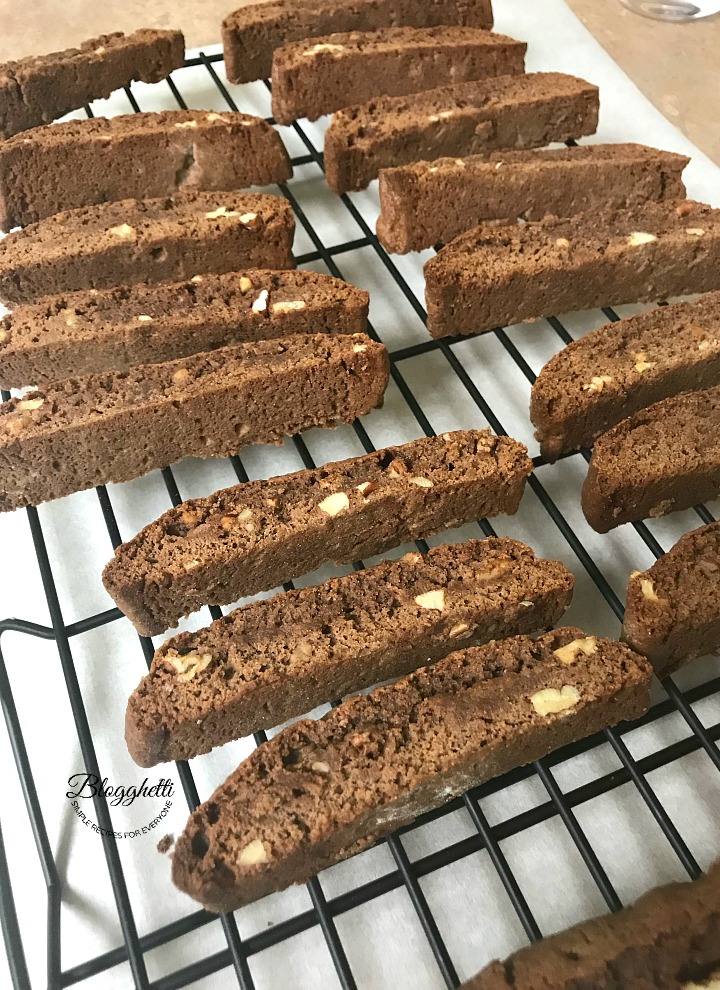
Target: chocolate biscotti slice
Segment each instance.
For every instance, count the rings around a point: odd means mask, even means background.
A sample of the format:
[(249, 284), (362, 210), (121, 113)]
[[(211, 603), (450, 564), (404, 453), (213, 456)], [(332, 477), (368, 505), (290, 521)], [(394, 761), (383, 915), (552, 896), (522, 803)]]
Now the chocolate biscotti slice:
[(592, 445), (599, 436), (635, 412), (667, 397), (720, 384), (720, 292), (705, 294), (694, 301), (668, 305), (603, 326), (565, 347), (546, 364), (538, 376), (531, 393), (530, 415), (543, 456), (552, 462), (564, 453)]
[(325, 163), (328, 185), (337, 193), (363, 189), (385, 168), (448, 156), (468, 155), (499, 148), (537, 147), (594, 133), (597, 126), (599, 104), (597, 87), (575, 77), (556, 73), (534, 73), (459, 84), (404, 97), (380, 97), (370, 102), (339, 111), (334, 117), (325, 137)]
[(84, 41), (79, 47), (40, 56), (33, 56), (0, 64), (0, 141), (17, 133), (52, 121), (94, 100), (107, 98), (115, 91), (135, 81), (154, 83), (167, 77), (171, 71), (182, 66), (184, 59), (184, 38), (179, 30), (142, 29), (127, 35), (119, 31)]
[(349, 699), (322, 719), (297, 722), (260, 747), (193, 814), (175, 846), (172, 873), (175, 885), (213, 911), (229, 911), (292, 884), (306, 881), (322, 869), (358, 850), (475, 786), (621, 720), (639, 717), (649, 707), (650, 664), (623, 644), (590, 636), (575, 628), (563, 628), (535, 640), (523, 635), (459, 652), (392, 685)]
[(369, 294), (334, 277), (309, 271), (274, 271), (251, 269), (241, 273), (208, 274), (178, 283), (126, 286), (103, 291), (91, 290), (44, 298), (37, 303), (21, 305), (0, 321), (0, 387), (17, 387), (106, 370), (126, 371), (133, 365), (161, 362), (238, 343), (310, 333), (349, 334), (366, 331)]
[(693, 659), (718, 650), (720, 646), (720, 523), (716, 522), (699, 528), (685, 535), (662, 557), (646, 571), (633, 573), (628, 584), (626, 607), (622, 639), (649, 659), (659, 677), (668, 676)]
[(526, 44), (493, 32), (469, 28), (443, 26), (431, 28), (392, 27), (373, 32), (338, 33), (286, 44), (274, 53), (272, 69), (272, 111), (277, 123), (289, 124), (302, 116), (314, 121), (322, 115), (381, 96), (402, 96), (449, 84), (523, 73)]
[(179, 280), (210, 272), (221, 273), (247, 268), (292, 269), (296, 266), (291, 252), (295, 226), (293, 211), (285, 198), (265, 194), (198, 192), (151, 200), (125, 200), (63, 212), (0, 239), (0, 301), (15, 304), (76, 290), (108, 288), (114, 286)]
[(338, 32), (361, 31), (367, 32), (394, 26), (405, 26), (421, 28), (443, 25), (457, 25), (474, 28), (489, 29), (494, 25), (491, 0), (410, 0), (267, 0), (261, 3), (245, 6), (226, 17), (222, 24), (222, 37), (227, 78), (235, 84), (270, 77), (274, 51), (286, 44)]
[(378, 237), (389, 251), (400, 253), (423, 250), (449, 241), (487, 220), (540, 219), (547, 215), (566, 216), (600, 207), (629, 208), (651, 200), (681, 199), (686, 192), (680, 175), (689, 161), (687, 157), (636, 144), (603, 144), (555, 149), (497, 151), (484, 154), (422, 162), (381, 170), (379, 180), (381, 211), (377, 226)]
[(662, 516), (670, 512), (688, 508), (720, 496), (720, 385), (709, 389), (665, 399), (646, 408), (621, 422), (596, 441), (582, 493), (582, 508), (589, 523), (598, 532), (605, 532), (624, 523)]
[[(0, 231), (33, 223), (59, 212), (102, 202), (134, 198), (149, 199), (173, 195), (183, 190), (227, 191), (285, 181), (293, 174), (289, 158), (278, 132), (259, 117), (233, 112), (178, 110), (69, 121), (21, 135), (0, 144)], [(47, 182), (47, 176), (62, 175), (62, 181)]]
[(313, 469), (235, 486), (206, 498), (191, 500), (167, 512), (118, 549), (102, 575), (106, 590), (141, 633), (152, 636), (174, 626), (179, 618), (207, 604), (225, 604), (281, 585), (328, 562), (347, 563), (380, 554), (394, 547), (482, 517), (517, 511), (532, 464), (522, 443), (484, 431), (467, 430), (424, 439)]
[(614, 914), (584, 922), (515, 953), (503, 962), (495, 961), (463, 986), (463, 990), (536, 990), (541, 987), (568, 990), (585, 987), (595, 990), (617, 990), (621, 988), (660, 987), (677, 990), (710, 990), (718, 985), (711, 977), (720, 969), (720, 865), (720, 861), (695, 882), (675, 883), (650, 891), (632, 906)]
[(386, 348), (362, 334), (343, 336), (312, 335), (236, 345), (166, 363), (134, 367), (128, 372), (112, 372), (62, 381), (0, 404), (0, 465), (4, 479), (0, 500), (0, 512), (37, 504), (101, 484), (126, 481), (186, 457), (230, 456), (247, 443), (280, 443), (283, 437), (313, 426), (330, 426), (337, 422), (350, 422), (380, 404), (388, 381), (388, 362)]
[(627, 210), (599, 209), (568, 218), (552, 218), (520, 225), (479, 227), (450, 243), (425, 264), (428, 328), (433, 338), (472, 333), (555, 314), (634, 302), (653, 301), (720, 288), (720, 210), (702, 204), (684, 201), (663, 203), (650, 202)]
[(561, 562), (536, 558), (531, 548), (510, 539), (490, 539), (434, 548), (426, 556), (416, 553), (316, 586), (248, 604), (195, 633), (185, 633), (166, 642), (155, 654), (151, 669), (129, 700), (126, 717), (126, 740), (133, 759), (142, 766), (190, 758), (236, 738), (279, 725), (326, 702), (405, 674), (458, 648), (553, 627), (570, 603), (574, 579)]

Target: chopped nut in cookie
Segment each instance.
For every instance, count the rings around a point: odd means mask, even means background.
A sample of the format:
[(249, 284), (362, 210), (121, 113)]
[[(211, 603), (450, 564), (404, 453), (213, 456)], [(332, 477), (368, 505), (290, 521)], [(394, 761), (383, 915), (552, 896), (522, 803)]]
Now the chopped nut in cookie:
[(207, 653), (201, 654), (195, 652), (181, 655), (176, 650), (169, 650), (164, 658), (165, 662), (169, 664), (176, 672), (178, 676), (178, 680), (185, 682), (192, 680), (198, 674), (205, 670), (212, 660), (212, 655)]
[(580, 701), (580, 694), (574, 686), (564, 685), (561, 690), (554, 688), (547, 688), (539, 691), (532, 695), (530, 700), (537, 713), (544, 716), (570, 710)]
[(656, 235), (646, 232), (642, 232), (636, 231), (627, 236), (627, 242), (629, 246), (640, 246), (654, 242), (658, 240)]
[(429, 610), (444, 611), (445, 605), (445, 591), (442, 589), (436, 589), (421, 594), (415, 597), (416, 604), (425, 609)]
[(464, 639), (469, 637), (472, 635), (472, 631), (467, 623), (461, 622), (452, 626), (448, 634), (449, 638), (454, 639)]
[(363, 353), (367, 350), (367, 346), (362, 344), (354, 344), (353, 349), (354, 353)]
[(0, 328), (0, 344), (6, 343), (9, 339), (10, 333), (6, 330)]
[(357, 490), (365, 497), (368, 497), (370, 494), (379, 489), (379, 484), (374, 481), (368, 481), (361, 484), (357, 486)]
[(345, 46), (329, 43), (319, 43), (303, 52), (303, 56), (310, 56), (321, 53), (338, 53), (345, 50)]
[(702, 236), (705, 234), (705, 230), (701, 228), (686, 228), (686, 233), (690, 235), (697, 236)]
[(554, 651), (555, 656), (565, 664), (569, 665), (573, 663), (581, 653), (588, 656), (596, 652), (597, 646), (597, 640), (595, 636), (585, 637), (586, 638), (577, 639)]
[(311, 770), (316, 773), (323, 775), (329, 774), (331, 769), (329, 764), (323, 761), (316, 761), (311, 764)]
[(268, 290), (262, 290), (257, 298), (253, 303), (251, 308), (253, 312), (259, 313), (267, 311), (267, 305), (269, 294)]
[(563, 249), (567, 249), (570, 247), (570, 243), (568, 239), (561, 237), (562, 238), (557, 238), (555, 242), (557, 246)]
[(214, 219), (239, 216), (238, 211), (230, 210), (225, 206), (219, 206), (216, 210), (206, 213), (205, 216), (208, 219)]
[(143, 314), (139, 315), (138, 314), (137, 321), (140, 322), (146, 323), (148, 322), (152, 322), (153, 318), (149, 315)]
[(271, 308), (273, 312), (281, 314), (296, 311), (304, 310), (307, 305), (305, 301), (299, 300), (295, 301), (280, 301), (273, 304)]
[(642, 594), (646, 600), (659, 601), (659, 599), (656, 593), (652, 580), (644, 578), (641, 578), (640, 582)]
[(240, 216), (239, 219), (242, 224), (246, 226), (252, 223), (257, 219), (257, 213), (250, 212)]
[(598, 393), (602, 391), (605, 385), (613, 381), (613, 376), (603, 375), (601, 376), (595, 376), (591, 379), (590, 383), (582, 386), (582, 390), (592, 393)]
[(635, 354), (635, 369), (638, 373), (642, 373), (655, 367), (657, 362), (648, 362), (646, 352), (639, 352)]
[(238, 856), (238, 864), (242, 866), (253, 866), (269, 863), (269, 858), (264, 843), (259, 839), (255, 839), (242, 849)]
[(134, 228), (126, 223), (115, 227), (109, 228), (109, 233), (121, 238), (127, 239), (136, 237), (136, 232)]
[(190, 573), (195, 570), (199, 569), (202, 565), (201, 561), (195, 559), (184, 563), (183, 567), (186, 572)]
[(180, 386), (188, 383), (191, 379), (190, 372), (185, 368), (180, 368), (173, 373), (172, 378), (173, 383)]
[(226, 119), (221, 114), (214, 112), (206, 114), (206, 120), (211, 121), (216, 121)]
[(350, 504), (349, 498), (347, 494), (343, 492), (338, 492), (327, 497), (318, 504), (318, 508), (325, 513), (332, 517), (349, 508)]
[(188, 120), (190, 121), (178, 122), (173, 126), (179, 129), (197, 128), (197, 120)]
[(17, 411), (33, 411), (38, 409), (44, 405), (44, 398), (39, 397), (37, 398), (28, 398), (20, 400), (15, 407)]
[(426, 478), (418, 476), (410, 478), (410, 481), (417, 486), (423, 488), (433, 488), (433, 482)]
[(387, 467), (387, 473), (390, 478), (396, 478), (406, 476), (409, 472), (408, 468), (402, 460), (396, 457)]

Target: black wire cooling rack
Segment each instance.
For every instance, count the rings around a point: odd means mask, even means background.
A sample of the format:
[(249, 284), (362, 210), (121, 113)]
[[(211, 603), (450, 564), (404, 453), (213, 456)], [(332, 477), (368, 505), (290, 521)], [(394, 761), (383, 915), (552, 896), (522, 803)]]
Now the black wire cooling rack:
[[(252, 956), (319, 925), (342, 988), (351, 990), (357, 985), (336, 927), (336, 918), (397, 888), (405, 887), (446, 986), (454, 989), (461, 982), (419, 880), (482, 849), (487, 852), (529, 941), (541, 939), (541, 930), (501, 847), (501, 842), (558, 815), (610, 911), (621, 909), (621, 901), (573, 809), (631, 782), (689, 877), (696, 878), (702, 870), (647, 779), (648, 774), (701, 749), (720, 772), (720, 723), (705, 728), (691, 706), (720, 692), (720, 676), (682, 693), (671, 679), (662, 682), (666, 695), (633, 729), (678, 712), (691, 731), (684, 738), (635, 760), (623, 739), (630, 726), (609, 729), (472, 791), (384, 839), (396, 865), (390, 872), (327, 900), (317, 878), (307, 884), (312, 907), (242, 940), (233, 915), (218, 917), (200, 909), (140, 937), (117, 844), (111, 833), (101, 837), (124, 944), (63, 971), (61, 963), (61, 876), (52, 851), (3, 655), (0, 649), (0, 693), (5, 720), (47, 890), (47, 985), (51, 990), (81, 983), (128, 962), (137, 990), (172, 990), (224, 971), (227, 980), (246, 990), (254, 988), (249, 962)], [(121, 618), (119, 610), (111, 609), (67, 625), (63, 621), (57, 587), (37, 509), (29, 508), (27, 514), (50, 617), (50, 627), (16, 618), (0, 622), (0, 637), (8, 630), (55, 642), (59, 657), (86, 771), (98, 773), (98, 762), (71, 646), (72, 638)], [(322, 261), (332, 275), (343, 278), (335, 257), (362, 247), (373, 250), (415, 314), (424, 321), (426, 314), (401, 272), (347, 194), (340, 198), (358, 232), (357, 238), (326, 247), (288, 185), (279, 187), (315, 249), (296, 258), (299, 265)], [(477, 409), (498, 435), (507, 432), (454, 350), (460, 339), (428, 340), (391, 352), (391, 377), (424, 435), (433, 435), (433, 429), (402, 372), (403, 361), (433, 351), (442, 356)], [(151, 982), (144, 955), (206, 925), (221, 925), (227, 947)], [(563, 538), (618, 619), (622, 619), (623, 605), (565, 516), (534, 473), (528, 483)], [(475, 833), (411, 862), (401, 841), (402, 835), (461, 808), (467, 810)], [(0, 912), (14, 988), (32, 987), (12, 891), (5, 848), (0, 829)], [(491, 826), (481, 808), (482, 799), (535, 775), (548, 795), (544, 802)], [(597, 748), (608, 743), (622, 767), (563, 793), (553, 772), (557, 764)], [(230, 110), (239, 109), (215, 67), (223, 56), (201, 54), (185, 61), (184, 68), (203, 67)], [(323, 170), (323, 156), (300, 124), (292, 126), (307, 152), (293, 159), (293, 166), (312, 165)], [(109, 495), (103, 486), (96, 491), (113, 548), (122, 541)], [(503, 348), (529, 382), (536, 376), (503, 328), (493, 331)], [(188, 763), (176, 765), (189, 809), (196, 808), (200, 798)], [(659, 558), (664, 550), (644, 523), (633, 527), (652, 554)], [(107, 800), (96, 796), (94, 803), (98, 826), (113, 833)], [(170, 467), (161, 472), (170, 500), (175, 506), (182, 500)], [(305, 468), (316, 466), (304, 440), (298, 436), (292, 440)], [(552, 316), (548, 322), (564, 345), (573, 339), (561, 322)], [(375, 450), (366, 430), (358, 421), (352, 426), (365, 451)], [(249, 480), (240, 458), (229, 459), (239, 482)], [(149, 666), (154, 651), (150, 639), (140, 637), (140, 647)], [(172, 77), (166, 80), (177, 106), (187, 106)], [(706, 507), (694, 509), (703, 523), (715, 521)], [(484, 536), (495, 535), (486, 519), (477, 522)], [(141, 110), (130, 88), (124, 90), (134, 112)], [(611, 309), (604, 310), (609, 321), (619, 318)], [(257, 733), (254, 742), (263, 744), (265, 733)], [(213, 606), (213, 619), (223, 614)], [(535, 468), (546, 463), (536, 456)]]

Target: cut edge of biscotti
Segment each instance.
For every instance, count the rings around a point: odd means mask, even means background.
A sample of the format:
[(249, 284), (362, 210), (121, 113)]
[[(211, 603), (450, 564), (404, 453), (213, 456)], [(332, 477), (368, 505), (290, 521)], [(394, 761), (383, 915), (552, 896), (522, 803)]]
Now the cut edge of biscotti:
[(698, 528), (686, 534), (651, 567), (631, 574), (627, 589), (627, 601), (621, 639), (651, 662), (658, 677), (665, 678), (698, 657), (720, 649), (720, 522), (715, 522)]
[[(377, 176), (382, 168), (410, 163), (422, 158), (435, 159), (506, 147), (537, 147), (556, 141), (575, 139), (594, 133), (597, 127), (599, 108), (598, 88), (581, 78), (557, 72), (539, 72), (505, 76), (437, 88), (407, 96), (379, 97), (366, 103), (342, 109), (335, 114), (325, 136), (325, 165), (328, 184), (337, 194), (364, 189)], [(417, 148), (420, 135), (427, 148)]]
[(0, 241), (0, 300), (7, 304), (18, 304), (69, 291), (100, 289), (143, 282), (175, 281), (212, 272), (221, 273), (244, 267), (275, 269), (295, 269), (292, 251), (295, 223), (293, 209), (284, 197), (257, 192), (213, 192), (205, 191), (145, 200), (127, 199), (64, 211), (12, 233)]
[[(449, 241), (480, 224), (518, 218), (536, 220), (545, 215), (566, 216), (585, 211), (589, 204), (623, 207), (647, 200), (678, 200), (686, 193), (681, 176), (689, 157), (636, 143), (579, 145), (554, 149), (509, 149), (419, 162), (382, 169), (379, 175), (380, 214), (377, 223), (377, 236), (388, 251), (401, 254), (424, 250)], [(461, 208), (455, 203), (451, 220), (443, 206), (446, 193), (457, 192)], [(578, 189), (568, 188), (568, 178), (583, 186), (578, 202)], [(654, 186), (648, 187), (650, 175), (655, 177)]]
[(397, 546), (488, 515), (516, 513), (532, 466), (524, 445), (510, 438), (494, 436), (490, 431), (465, 430), (415, 441), (310, 470), (235, 486), (203, 499), (191, 500), (169, 511), (118, 549), (102, 575), (106, 590), (142, 634), (155, 635), (175, 626), (180, 618), (207, 604), (226, 604), (278, 586), (331, 560), (338, 563), (374, 556)]
[(381, 404), (390, 374), (386, 347), (363, 334), (332, 336), (319, 334), (240, 344), (163, 363), (136, 366), (127, 372), (110, 372), (59, 381), (0, 404), (0, 456), (9, 476), (0, 495), (0, 512), (35, 505), (102, 484), (129, 481), (189, 456), (205, 458), (231, 456), (250, 443), (281, 443), (284, 437), (312, 428), (352, 422)]
[[(711, 260), (720, 250), (720, 210), (700, 202), (684, 201), (650, 202), (628, 209), (595, 209), (569, 217), (547, 217), (535, 223), (479, 226), (461, 235), (424, 263), (428, 331), (435, 338), (476, 333), (557, 314), (634, 302), (656, 301), (679, 295), (716, 290), (720, 285), (720, 275)], [(602, 280), (603, 269), (615, 270), (621, 258), (627, 262), (610, 290)], [(543, 278), (555, 282), (551, 290)], [(654, 259), (659, 251), (662, 265)], [(584, 277), (572, 277), (576, 271)]]
[[(354, 11), (336, 0), (266, 0), (261, 3), (245, 6), (227, 15), (221, 25), (224, 60), (228, 81), (238, 84), (270, 77), (273, 51), (289, 42), (312, 38), (332, 32), (374, 29), (396, 25), (423, 27), (445, 24), (487, 29), (493, 28), (492, 0), (445, 0), (441, 3), (418, 4), (416, 0), (361, 0), (353, 5)], [(362, 18), (366, 11), (370, 19)]]
[(586, 520), (596, 532), (605, 533), (623, 524), (659, 517), (716, 499), (720, 494), (720, 385), (694, 392), (684, 392), (659, 401), (628, 417), (599, 437), (594, 446), (581, 495), (581, 504)]
[(234, 344), (307, 333), (349, 334), (366, 332), (369, 293), (330, 275), (302, 270), (249, 269), (239, 272), (198, 275), (180, 282), (123, 286), (105, 290), (87, 290), (46, 297), (34, 303), (21, 304), (0, 321), (0, 386), (7, 389), (105, 371), (126, 371), (133, 365), (155, 363)]
[(432, 548), (425, 556), (417, 552), (299, 591), (292, 591), (242, 607), (195, 633), (184, 633), (165, 642), (155, 654), (150, 671), (132, 695), (127, 706), (125, 736), (131, 756), (141, 766), (191, 758), (234, 739), (279, 725), (327, 702), (410, 672), (457, 649), (495, 639), (547, 630), (557, 622), (571, 601), (574, 579), (560, 562), (536, 557), (530, 548), (513, 540), (492, 538)]
[[(123, 174), (113, 174), (112, 161), (104, 165), (109, 145), (115, 144), (116, 163), (125, 159), (122, 140), (151, 134), (156, 140), (153, 157), (160, 161), (167, 159), (161, 182), (145, 166), (143, 173), (157, 188), (144, 189), (143, 194), (155, 198), (174, 195), (187, 191), (215, 191), (218, 185), (218, 169), (225, 169), (222, 185), (229, 185), (228, 172), (234, 186), (223, 191), (284, 182), (293, 175), (290, 158), (278, 131), (260, 117), (236, 112), (179, 109), (72, 120), (24, 132), (0, 144), (0, 230), (6, 231), (40, 221), (63, 211), (95, 204), (101, 198), (115, 202), (127, 188), (122, 186)], [(68, 156), (74, 167), (90, 176), (104, 168), (108, 173), (103, 191), (98, 194), (97, 181), (89, 181), (85, 192), (75, 179), (65, 190), (60, 182), (47, 203), (35, 199), (26, 183), (38, 179), (47, 168), (43, 155), (56, 149)]]
[(289, 726), (260, 747), (191, 816), (173, 851), (172, 877), (175, 885), (213, 911), (229, 911), (309, 877), (471, 788), (620, 721), (641, 716), (648, 708), (652, 667), (624, 644), (590, 635), (577, 628), (560, 628), (539, 638), (515, 637), (456, 653), (393, 684), (347, 700), (319, 720), (304, 720)]
[(599, 436), (642, 408), (681, 392), (698, 390), (720, 384), (720, 292), (709, 292), (695, 300), (667, 305), (604, 325), (565, 347), (542, 368), (531, 390), (530, 418), (535, 426), (542, 456), (552, 463), (561, 455), (592, 445)]
[[(452, 60), (451, 70), (456, 83), (523, 73), (527, 44), (501, 34), (480, 29), (444, 25), (429, 28), (393, 27), (370, 31), (341, 32), (289, 43), (274, 51), (272, 66), (272, 114), (278, 123), (288, 125), (303, 117), (311, 120), (380, 96), (400, 95), (432, 89), (447, 82), (449, 70), (442, 60)], [(400, 78), (388, 79), (387, 68), (389, 59), (399, 63)], [(363, 90), (353, 93), (351, 79)]]

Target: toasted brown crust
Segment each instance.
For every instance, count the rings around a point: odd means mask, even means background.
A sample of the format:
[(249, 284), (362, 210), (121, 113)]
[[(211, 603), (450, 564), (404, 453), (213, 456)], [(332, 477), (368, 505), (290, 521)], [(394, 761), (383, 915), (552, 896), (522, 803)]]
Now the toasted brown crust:
[(551, 462), (567, 452), (592, 445), (596, 439), (630, 415), (656, 402), (682, 392), (698, 390), (720, 384), (720, 292), (710, 292), (693, 301), (668, 305), (605, 325), (567, 346), (547, 363), (538, 376), (531, 393), (530, 418), (536, 427), (542, 455)]
[(11, 388), (109, 370), (124, 371), (135, 365), (161, 362), (238, 343), (309, 333), (350, 334), (367, 330), (368, 293), (331, 276), (305, 271), (278, 271), (251, 269), (219, 275), (209, 274), (178, 283), (126, 286), (103, 291), (91, 290), (44, 298), (38, 303), (21, 305), (0, 321), (0, 386)]
[(477, 29), (443, 26), (432, 28), (391, 27), (374, 32), (336, 33), (285, 45), (274, 53), (272, 71), (272, 113), (278, 123), (289, 124), (302, 116), (312, 120), (349, 106), (368, 101), (377, 96), (402, 96), (445, 85), (524, 72), (526, 44), (496, 33)]
[(411, 0), (318, 0), (266, 0), (262, 3), (243, 7), (226, 17), (222, 24), (222, 36), (226, 73), (230, 82), (241, 83), (270, 77), (273, 52), (285, 44), (332, 33), (354, 31), (373, 31), (390, 26), (429, 27), (441, 25), (458, 25), (467, 27), (489, 29), (494, 25), (491, 0)]
[(685, 201), (661, 203), (651, 202), (626, 210), (599, 209), (568, 218), (551, 218), (522, 225), (481, 227), (460, 236), (425, 264), (428, 328), (433, 337), (473, 333), (553, 314), (640, 301), (649, 301), (720, 288), (720, 211), (703, 204)]
[(370, 102), (338, 111), (325, 137), (325, 163), (328, 185), (337, 193), (363, 189), (385, 168), (448, 156), (470, 155), (500, 148), (536, 147), (593, 133), (597, 126), (599, 103), (597, 87), (575, 77), (556, 73), (535, 73), (499, 77), (487, 81), (464, 83), (403, 97), (380, 97)]
[(509, 438), (471, 430), (423, 439), (318, 468), (263, 481), (255, 481), (221, 491), (208, 498), (191, 500), (168, 512), (115, 552), (102, 577), (107, 591), (139, 631), (151, 636), (175, 625), (181, 616), (210, 603), (225, 604), (278, 586), (329, 561), (348, 562), (377, 555), (393, 547), (487, 515), (516, 512), (533, 465), (523, 445)]
[(6, 139), (19, 132), (47, 123), (94, 100), (108, 98), (112, 93), (136, 80), (148, 83), (154, 83), (168, 76), (172, 70), (182, 66), (184, 59), (184, 37), (178, 30), (141, 29), (128, 35), (118, 32), (99, 36), (83, 42), (79, 47), (40, 56), (32, 56), (0, 65), (0, 139)]
[(295, 225), (293, 210), (283, 197), (254, 193), (193, 192), (155, 200), (125, 200), (63, 212), (14, 233), (0, 241), (0, 299), (7, 303), (24, 303), (43, 297), (84, 289), (99, 289), (142, 282), (153, 283), (191, 278), (208, 272), (222, 273), (244, 268), (291, 269), (296, 266), (291, 251)]
[(720, 385), (710, 389), (665, 399), (624, 420), (597, 440), (582, 491), (582, 509), (589, 523), (598, 532), (605, 532), (624, 523), (667, 514), (716, 498), (720, 492)]
[(697, 657), (716, 651), (720, 646), (720, 523), (713, 523), (699, 528), (685, 535), (647, 571), (633, 573), (628, 584), (622, 639), (649, 659), (659, 677), (667, 676)]
[(127, 481), (187, 456), (229, 456), (248, 443), (280, 443), (284, 436), (314, 426), (327, 426), (337, 421), (349, 422), (379, 405), (388, 381), (388, 359), (385, 347), (360, 334), (334, 337), (315, 335), (237, 345), (160, 364), (139, 366), (128, 372), (103, 374), (53, 383), (24, 397), (0, 404), (0, 467), (6, 480), (0, 498), (0, 511), (37, 504), (103, 483)]
[(676, 883), (650, 891), (632, 906), (614, 914), (584, 922), (513, 954), (504, 963), (494, 962), (463, 986), (463, 990), (532, 990), (540, 985), (556, 990), (572, 990), (580, 986), (601, 990), (636, 987), (645, 983), (645, 974), (650, 974), (650, 986), (692, 990), (710, 989), (713, 984), (711, 974), (720, 967), (720, 866), (719, 862), (693, 883)]
[[(349, 699), (320, 720), (296, 722), (255, 751), (192, 816), (174, 848), (173, 883), (212, 911), (229, 911), (309, 877), (464, 791), (618, 721), (642, 715), (649, 705), (650, 664), (620, 643), (588, 637), (579, 629), (559, 629), (536, 640), (521, 636), (456, 653), (388, 687)], [(584, 648), (572, 647), (559, 656), (554, 652), (579, 640)]]
[(378, 237), (388, 250), (399, 253), (419, 251), (444, 243), (488, 220), (540, 219), (547, 215), (566, 216), (601, 207), (628, 208), (650, 200), (682, 199), (686, 192), (680, 176), (689, 158), (636, 144), (600, 144), (556, 149), (510, 150), (412, 164), (382, 170), (379, 177), (381, 212), (377, 226)]
[[(259, 117), (232, 112), (178, 110), (69, 121), (13, 138), (0, 145), (0, 230), (33, 223), (62, 211), (119, 199), (150, 199), (193, 190), (227, 192), (251, 186), (283, 182), (293, 174), (289, 156), (277, 131)], [(48, 181), (48, 175), (62, 175), (62, 181)]]
[[(458, 648), (552, 627), (570, 603), (574, 577), (557, 561), (537, 559), (530, 548), (511, 539), (490, 539), (434, 548), (425, 556), (415, 553), (309, 588), (289, 592), (242, 607), (195, 633), (184, 633), (166, 642), (156, 653), (150, 671), (128, 701), (125, 736), (129, 751), (138, 765), (150, 767), (160, 762), (189, 759), (233, 739), (273, 727), (305, 713), (323, 703), (403, 675)], [(201, 671), (192, 667), (196, 658), (203, 666)]]

